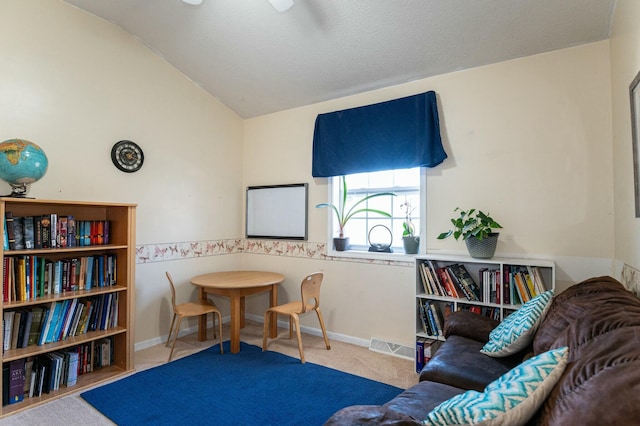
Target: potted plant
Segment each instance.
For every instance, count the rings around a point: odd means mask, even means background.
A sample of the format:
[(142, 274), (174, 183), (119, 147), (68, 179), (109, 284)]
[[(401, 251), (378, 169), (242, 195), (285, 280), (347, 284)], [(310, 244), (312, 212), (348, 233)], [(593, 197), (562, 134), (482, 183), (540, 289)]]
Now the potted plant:
[(405, 202), (399, 206), (404, 210), (405, 215), (405, 219), (403, 222), (403, 243), (404, 249), (406, 254), (414, 254), (418, 253), (419, 243), (419, 236), (415, 236), (415, 228), (412, 222), (411, 215), (415, 208), (411, 206), (411, 204), (409, 200), (405, 198)]
[(371, 194), (357, 201), (347, 210), (346, 206), (347, 200), (347, 186), (345, 176), (341, 176), (341, 183), (340, 202), (338, 206), (331, 203), (321, 203), (316, 205), (317, 208), (327, 207), (333, 209), (338, 223), (338, 237), (334, 238), (334, 244), (336, 251), (345, 251), (348, 247), (348, 237), (344, 237), (344, 229), (350, 218), (359, 213), (366, 212), (376, 213), (386, 217), (391, 217), (390, 213), (381, 210), (365, 207), (361, 207), (362, 204), (373, 198), (383, 196), (395, 196), (395, 194), (390, 192), (386, 192)]
[(454, 228), (441, 234), (436, 238), (443, 239), (453, 235), (456, 240), (462, 237), (466, 244), (471, 257), (478, 258), (490, 258), (494, 255), (499, 234), (492, 230), (502, 228), (490, 215), (479, 210), (473, 209), (467, 211), (457, 208), (453, 212), (459, 212), (458, 216), (451, 219)]

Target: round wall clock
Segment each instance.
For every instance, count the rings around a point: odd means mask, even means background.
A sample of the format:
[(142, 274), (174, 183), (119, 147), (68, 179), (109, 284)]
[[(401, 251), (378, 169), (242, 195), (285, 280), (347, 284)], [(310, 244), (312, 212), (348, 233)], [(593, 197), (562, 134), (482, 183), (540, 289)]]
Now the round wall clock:
[(124, 172), (130, 173), (138, 171), (142, 167), (144, 160), (144, 155), (142, 149), (134, 142), (127, 140), (121, 140), (112, 146), (111, 157), (114, 164), (118, 169)]

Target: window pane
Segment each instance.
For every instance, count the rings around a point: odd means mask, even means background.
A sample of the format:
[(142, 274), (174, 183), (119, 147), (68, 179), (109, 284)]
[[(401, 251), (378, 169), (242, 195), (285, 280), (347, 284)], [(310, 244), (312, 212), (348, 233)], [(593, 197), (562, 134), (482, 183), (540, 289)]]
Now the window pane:
[[(361, 212), (351, 218), (345, 229), (345, 235), (350, 238), (351, 249), (367, 251), (369, 246), (368, 237), (369, 232), (375, 225), (385, 225), (392, 233), (394, 253), (403, 253), (402, 243), (403, 223), (406, 218), (406, 210), (403, 204), (407, 201), (411, 206), (411, 222), (414, 228), (414, 235), (419, 235), (421, 214), (420, 203), (420, 168), (413, 169), (354, 174), (346, 177), (348, 190), (347, 201), (347, 209), (353, 207), (354, 203), (368, 195), (381, 192), (394, 192), (396, 196), (385, 196), (375, 197), (360, 205), (355, 209), (369, 208), (385, 211), (392, 215), (391, 219), (373, 212)], [(389, 240), (388, 232), (383, 228), (377, 227), (371, 235), (373, 243), (388, 244)], [(340, 185), (340, 177), (335, 177), (333, 183), (335, 185)], [(336, 199), (334, 203), (339, 204), (340, 200)], [(337, 223), (333, 227), (337, 232)]]

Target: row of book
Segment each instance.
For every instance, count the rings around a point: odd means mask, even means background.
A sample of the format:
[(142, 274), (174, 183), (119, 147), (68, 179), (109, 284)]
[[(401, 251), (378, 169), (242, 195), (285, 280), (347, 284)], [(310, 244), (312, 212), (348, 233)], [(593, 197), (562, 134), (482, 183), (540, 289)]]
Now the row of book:
[(6, 211), (4, 221), (4, 250), (40, 249), (103, 245), (109, 244), (110, 222), (106, 220), (75, 220), (74, 216), (60, 216), (54, 213), (37, 216), (15, 217), (11, 211)]
[(58, 390), (62, 387), (71, 387), (77, 384), (78, 376), (113, 363), (113, 336), (81, 344), (68, 350), (51, 352), (46, 354), (11, 361), (3, 364), (3, 405), (13, 404), (22, 401), (28, 397), (37, 397)]
[(463, 310), (478, 314), (478, 315), (482, 315), (487, 317), (493, 319), (500, 321), (501, 320), (500, 315), (500, 308), (496, 307), (476, 305), (459, 305), (457, 310)]
[(459, 263), (452, 264), (441, 267), (437, 267), (435, 263), (429, 259), (424, 262), (419, 263), (419, 269), (424, 290), (426, 294), (459, 298), (466, 298), (467, 300), (480, 301), (482, 292), (480, 288), (463, 264)]
[(3, 261), (3, 301), (27, 301), (53, 294), (115, 285), (117, 273), (117, 257), (113, 254), (96, 255), (54, 260), (32, 255), (16, 256), (4, 256)]
[(452, 310), (449, 304), (445, 304), (445, 310), (444, 315), (440, 308), (440, 305), (436, 302), (423, 299), (419, 299), (418, 314), (423, 328), (423, 332), (431, 336), (435, 336), (439, 337), (443, 336), (444, 326), (444, 320)]
[(77, 298), (55, 301), (43, 306), (37, 306), (27, 309), (8, 310), (3, 313), (3, 351), (65, 340), (70, 336), (82, 335), (90, 331), (103, 330), (117, 326), (118, 314), (118, 293), (109, 293), (81, 299)]
[(546, 284), (540, 268), (533, 266), (504, 265), (504, 272), (496, 268), (481, 267), (478, 272), (479, 282), (476, 282), (463, 264), (455, 263), (439, 267), (432, 260), (426, 260), (418, 264), (422, 283), (425, 294), (430, 295), (459, 298), (487, 303), (519, 305), (546, 291)]
[(425, 338), (417, 338), (416, 341), (416, 372), (420, 373), (429, 360), (434, 356), (437, 350), (442, 343), (441, 341), (435, 339)]
[(500, 304), (502, 299), (503, 304), (519, 305), (528, 301), (540, 294), (546, 291), (546, 284), (540, 268), (532, 266), (504, 265), (504, 273), (497, 269), (483, 268), (479, 270), (481, 285), (484, 291), (483, 296), (485, 301), (492, 303)]
[[(418, 318), (421, 324), (424, 333), (435, 338), (442, 337), (444, 330), (444, 321), (448, 315), (452, 312), (454, 308), (452, 303), (428, 300), (420, 298), (418, 308)], [(458, 303), (457, 310), (464, 310), (491, 318), (497, 320), (501, 320), (500, 315), (500, 309), (496, 307), (477, 305), (473, 305)]]

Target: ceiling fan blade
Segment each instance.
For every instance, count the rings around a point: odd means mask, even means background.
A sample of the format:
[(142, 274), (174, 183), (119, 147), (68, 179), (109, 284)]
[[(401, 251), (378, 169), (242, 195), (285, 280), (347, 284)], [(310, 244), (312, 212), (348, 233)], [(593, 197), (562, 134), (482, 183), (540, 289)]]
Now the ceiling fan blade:
[(274, 8), (275, 10), (279, 12), (283, 12), (287, 10), (293, 6), (293, 0), (268, 0)]

